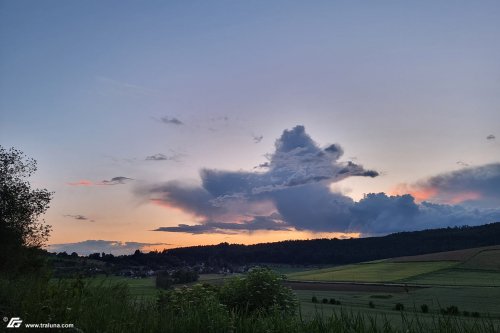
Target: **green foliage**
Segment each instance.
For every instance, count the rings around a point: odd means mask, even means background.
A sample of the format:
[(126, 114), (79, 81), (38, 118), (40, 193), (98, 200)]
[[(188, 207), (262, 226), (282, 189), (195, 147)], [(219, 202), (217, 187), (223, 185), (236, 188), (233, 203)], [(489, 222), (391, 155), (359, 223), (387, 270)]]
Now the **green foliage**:
[(77, 279), (65, 279), (56, 281), (27, 275), (17, 280), (5, 280), (0, 278), (0, 315), (8, 317), (19, 316), (26, 322), (73, 323), (76, 332), (97, 333), (103, 332), (112, 333), (130, 332), (149, 333), (197, 332), (230, 333), (240, 332), (299, 333), (347, 332), (366, 333), (414, 333), (425, 332), (448, 333), (454, 332), (469, 333), (494, 333), (500, 330), (499, 322), (488, 319), (462, 319), (455, 317), (432, 317), (430, 321), (423, 319), (416, 314), (401, 313), (401, 325), (395, 324), (383, 316), (365, 315), (340, 309), (328, 315), (319, 310), (311, 319), (306, 319), (301, 316), (283, 316), (282, 312), (275, 308), (267, 312), (263, 311), (253, 313), (243, 312), (235, 312), (220, 303), (217, 287), (207, 285), (197, 285), (190, 288), (183, 288), (159, 293), (157, 303), (132, 298), (127, 287), (124, 283), (110, 283), (104, 280), (99, 283), (90, 283)]
[(312, 303), (318, 303), (318, 300), (316, 296), (315, 295), (311, 297), (313, 298), (311, 299)]
[(295, 313), (297, 306), (297, 302), (291, 289), (286, 287), (282, 284), (284, 277), (277, 274), (271, 270), (266, 268), (254, 268), (244, 277), (236, 277), (228, 280), (222, 287), (220, 291), (220, 296), (222, 303), (227, 305), (231, 309), (241, 312), (246, 312), (251, 313), (261, 311), (268, 311), (275, 309), (287, 314), (291, 314)]
[(177, 270), (172, 273), (172, 277), (174, 281), (174, 283), (178, 284), (185, 283), (189, 283), (197, 281), (199, 277), (198, 273), (196, 271), (184, 268), (182, 268)]
[(374, 305), (373, 301), (369, 301), (368, 306), (371, 308), (375, 308), (375, 303)]
[(460, 312), (457, 306), (453, 305), (441, 310), (441, 314), (446, 315), (455, 315), (455, 316), (460, 314)]
[(322, 301), (323, 304), (328, 304), (328, 302), (329, 302), (327, 298), (323, 298)]
[(166, 271), (161, 271), (157, 272), (156, 279), (156, 288), (167, 289), (171, 288), (174, 284), (178, 284), (189, 283), (197, 281), (199, 277), (198, 272), (184, 268), (175, 271), (171, 274)]
[(28, 250), (40, 248), (48, 238), (50, 231), (50, 226), (46, 225), (40, 218), (49, 207), (52, 194), (45, 189), (32, 189), (30, 184), (27, 180), (36, 170), (36, 161), (25, 157), (22, 152), (13, 148), (7, 150), (0, 146), (0, 271), (15, 271), (21, 269), (33, 269), (33, 256), (36, 252)]
[(420, 308), (421, 308), (422, 313), (428, 313), (429, 309), (428, 305), (426, 304), (422, 304)]

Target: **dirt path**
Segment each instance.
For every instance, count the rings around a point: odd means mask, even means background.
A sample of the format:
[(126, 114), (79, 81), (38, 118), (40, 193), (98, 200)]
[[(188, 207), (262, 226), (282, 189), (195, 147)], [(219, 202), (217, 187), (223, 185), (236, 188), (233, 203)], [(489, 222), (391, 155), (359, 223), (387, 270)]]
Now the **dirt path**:
[(390, 293), (405, 292), (427, 287), (421, 286), (407, 286), (403, 284), (394, 284), (372, 283), (335, 282), (328, 282), (306, 281), (286, 281), (285, 285), (295, 290), (318, 290), (339, 291), (372, 292), (386, 292)]

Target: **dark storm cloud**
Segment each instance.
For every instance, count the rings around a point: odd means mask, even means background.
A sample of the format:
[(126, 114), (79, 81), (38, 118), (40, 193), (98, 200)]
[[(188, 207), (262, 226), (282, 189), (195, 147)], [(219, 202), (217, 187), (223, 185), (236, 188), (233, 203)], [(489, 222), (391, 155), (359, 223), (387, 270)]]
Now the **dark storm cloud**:
[(78, 214), (76, 215), (66, 214), (65, 217), (69, 217), (74, 219), (76, 220), (85, 221), (94, 222), (94, 220), (87, 217), (83, 215)]
[(276, 231), (291, 230), (290, 226), (289, 226), (279, 219), (274, 216), (256, 216), (251, 220), (243, 221), (243, 223), (217, 222), (209, 221), (199, 225), (194, 225), (180, 224), (174, 227), (161, 227), (154, 230), (154, 231), (175, 232), (181, 232), (194, 234), (213, 233), (231, 234), (236, 232), (245, 231), (251, 232), (252, 231), (267, 230)]
[(48, 245), (48, 250), (51, 252), (65, 252), (70, 253), (75, 252), (81, 255), (88, 255), (94, 253), (111, 253), (115, 255), (131, 254), (138, 249), (142, 249), (145, 247), (151, 246), (170, 245), (165, 243), (149, 243), (131, 242), (127, 242), (104, 240), (86, 240), (81, 242), (57, 244)]
[(177, 118), (173, 117), (172, 117), (165, 116), (160, 118), (160, 121), (165, 124), (179, 125), (183, 125), (184, 123)]
[(495, 140), (496, 139), (495, 135), (491, 134), (487, 136), (486, 139), (489, 140)]
[[(142, 194), (162, 204), (180, 208), (201, 218), (200, 225), (179, 225), (175, 227), (159, 227), (157, 231), (199, 233), (232, 233), (247, 230), (283, 230), (292, 229), (322, 232), (360, 232), (364, 234), (381, 234), (390, 232), (466, 224), (470, 225), (491, 222), (496, 219), (500, 220), (499, 210), (472, 210), (459, 206), (425, 203), (417, 204), (411, 195), (388, 196), (383, 193), (366, 195), (360, 202), (354, 202), (350, 197), (330, 191), (329, 185), (352, 176), (375, 177), (379, 175), (377, 171), (364, 169), (360, 164), (339, 161), (344, 152), (338, 144), (321, 148), (307, 135), (303, 126), (297, 126), (291, 130), (285, 130), (275, 144), (275, 153), (269, 154), (265, 172), (226, 171), (222, 170), (204, 169), (200, 172), (201, 185), (187, 185), (176, 181), (144, 188)], [(494, 164), (483, 169), (468, 172), (468, 176), (453, 175), (450, 179), (442, 176), (433, 178), (432, 182), (452, 185), (455, 180), (464, 188), (476, 185), (481, 177), (489, 179), (489, 184), (481, 183), (481, 187), (486, 187), (498, 196), (499, 183), (493, 174), (499, 173)], [(257, 217), (265, 215), (254, 213), (263, 204), (271, 205), (272, 210), (266, 214), (277, 213), (281, 219), (256, 223)]]
[(452, 226), (470, 225), (470, 226), (488, 223), (496, 221), (500, 221), (500, 210), (496, 209), (472, 209), (457, 205), (445, 205), (423, 202), (420, 204), (415, 203), (414, 199), (410, 194), (399, 196), (388, 196), (384, 193), (372, 194), (366, 195), (363, 199), (356, 203), (350, 208), (352, 221), (349, 229), (366, 234), (374, 235), (405, 231), (419, 230), (431, 228), (438, 228)]
[(103, 180), (98, 184), (101, 185), (116, 185), (125, 184), (134, 179), (126, 177), (120, 176), (117, 177), (113, 177), (112, 179), (108, 180)]

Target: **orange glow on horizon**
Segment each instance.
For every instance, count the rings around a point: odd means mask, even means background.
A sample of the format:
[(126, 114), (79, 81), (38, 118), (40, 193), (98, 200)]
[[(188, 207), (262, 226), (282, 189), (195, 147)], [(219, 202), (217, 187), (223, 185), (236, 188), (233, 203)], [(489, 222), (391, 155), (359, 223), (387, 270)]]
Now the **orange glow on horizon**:
[[(361, 238), (361, 233), (354, 232), (350, 233), (332, 232), (327, 232), (317, 233), (301, 231), (256, 231), (249, 233), (247, 232), (229, 235), (225, 234), (200, 234), (176, 233), (175, 238), (176, 244), (166, 245), (154, 245), (142, 247), (141, 251), (150, 251), (176, 248), (183, 247), (211, 245), (216, 245), (225, 242), (232, 244), (237, 244), (250, 245), (262, 243), (267, 243), (294, 240), (306, 240), (326, 238), (330, 239), (335, 238), (342, 239), (357, 238)], [(173, 233), (166, 233), (169, 234), (175, 234)]]

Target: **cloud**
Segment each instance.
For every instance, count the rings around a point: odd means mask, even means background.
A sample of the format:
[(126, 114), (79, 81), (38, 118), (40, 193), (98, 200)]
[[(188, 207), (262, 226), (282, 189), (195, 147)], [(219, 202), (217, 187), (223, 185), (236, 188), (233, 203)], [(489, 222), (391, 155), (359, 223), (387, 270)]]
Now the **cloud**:
[(461, 204), (479, 207), (494, 208), (500, 206), (500, 163), (494, 163), (485, 165), (465, 168), (451, 172), (440, 174), (418, 182), (411, 185), (400, 185), (393, 193), (407, 193), (411, 194), (420, 201), (426, 200), (442, 204)]
[(87, 217), (83, 215), (77, 214), (78, 215), (65, 214), (67, 215), (63, 215), (63, 216), (72, 218), (76, 220), (84, 221), (95, 222), (94, 220)]
[(134, 179), (126, 177), (120, 176), (116, 177), (114, 177), (110, 180), (103, 180), (99, 183), (96, 184), (98, 185), (118, 185), (125, 184), (133, 180)]
[(178, 162), (184, 155), (185, 154), (178, 153), (174, 151), (172, 151), (172, 155), (167, 155), (160, 153), (148, 156), (144, 159), (147, 161), (174, 161)]
[(184, 123), (177, 118), (176, 117), (172, 117), (164, 116), (159, 119), (160, 121), (161, 122), (165, 124), (178, 125), (184, 125)]
[(262, 141), (263, 137), (263, 135), (258, 135), (260, 136), (253, 135), (252, 137), (254, 141), (254, 143), (260, 143)]
[(87, 180), (78, 180), (80, 181), (70, 182), (66, 183), (67, 185), (72, 186), (92, 186), (95, 184), (91, 181)]
[(114, 177), (109, 180), (103, 180), (99, 182), (95, 182), (88, 180), (81, 180), (74, 182), (70, 182), (66, 183), (67, 185), (72, 186), (89, 186), (110, 185), (116, 185), (125, 184), (133, 180), (134, 179), (126, 177), (120, 176), (116, 177)]
[[(200, 173), (201, 185), (172, 181), (140, 188), (136, 190), (137, 194), (152, 199), (154, 203), (170, 207), (178, 208), (195, 216), (202, 220), (202, 226), (190, 226), (167, 227), (161, 231), (213, 232), (223, 230), (253, 230), (257, 216), (269, 216), (274, 213), (282, 215), (284, 220), (278, 225), (272, 225), (280, 230), (295, 228), (314, 230), (319, 229), (336, 229), (327, 225), (335, 214), (345, 213), (345, 207), (323, 213), (332, 207), (326, 207), (318, 212), (308, 208), (308, 203), (316, 207), (318, 202), (323, 203), (353, 201), (349, 198), (331, 193), (328, 187), (331, 182), (336, 182), (352, 176), (377, 177), (378, 173), (372, 170), (367, 170), (351, 161), (343, 162), (338, 161), (344, 152), (339, 145), (331, 145), (324, 150), (307, 135), (303, 126), (297, 126), (291, 130), (285, 130), (275, 144), (275, 153), (268, 155), (269, 161), (265, 165), (267, 172), (228, 171), (209, 169), (202, 169)], [(273, 228), (260, 225), (262, 230), (274, 230)], [(215, 222), (228, 224), (223, 226)], [(309, 218), (313, 213), (313, 221)]]
[(166, 245), (170, 245), (172, 244), (160, 243), (150, 243), (132, 242), (128, 242), (105, 240), (86, 240), (79, 242), (72, 243), (52, 244), (47, 246), (47, 250), (51, 252), (64, 252), (70, 253), (75, 252), (81, 255), (88, 255), (94, 253), (110, 253), (114, 255), (124, 255), (133, 253), (134, 251), (138, 249), (142, 251), (146, 250), (151, 247)]
[(350, 210), (352, 215), (352, 221), (349, 229), (358, 231), (365, 234), (375, 235), (403, 231), (409, 231), (452, 226), (471, 225), (478, 225), (496, 221), (500, 221), (500, 209), (484, 209), (480, 210), (457, 205), (449, 205), (437, 204), (428, 202), (416, 203), (414, 197), (408, 194), (404, 195), (389, 196), (384, 193), (372, 194), (367, 195), (361, 200), (353, 205)]
[[(455, 205), (465, 199), (477, 198), (471, 194), (481, 189), (481, 200), (487, 195), (499, 198), (500, 183), (497, 178), (500, 173), (499, 166), (494, 164), (478, 168), (463, 169), (455, 172), (434, 177), (418, 188), (407, 186), (402, 193), (390, 196), (384, 193), (368, 194), (359, 203), (340, 193), (331, 192), (330, 185), (352, 176), (375, 177), (379, 175), (377, 171), (367, 169), (351, 161), (341, 161), (344, 152), (340, 144), (332, 144), (322, 148), (306, 133), (304, 126), (297, 126), (290, 130), (285, 130), (275, 144), (275, 152), (267, 155), (268, 161), (263, 172), (232, 171), (205, 169), (200, 170), (201, 184), (174, 181), (142, 187), (137, 193), (161, 205), (182, 210), (196, 217), (200, 224), (159, 227), (156, 231), (193, 233), (235, 233), (260, 230), (303, 230), (317, 232), (328, 232), (361, 233), (365, 235), (385, 234), (391, 232), (468, 224), (473, 225), (500, 220), (500, 210)], [(461, 197), (455, 197), (447, 202), (423, 202), (443, 191), (447, 185), (449, 193), (461, 193)]]
[(203, 224), (195, 225), (180, 224), (174, 227), (161, 227), (154, 230), (154, 231), (175, 232), (181, 232), (194, 234), (213, 233), (230, 234), (241, 231), (247, 231), (249, 232), (261, 230), (276, 231), (287, 231), (291, 230), (291, 227), (282, 221), (276, 213), (270, 216), (255, 216), (253, 219), (245, 221), (242, 223), (218, 222), (208, 221)]
[(486, 139), (489, 140), (495, 140), (496, 139), (495, 135), (491, 134), (487, 136)]

